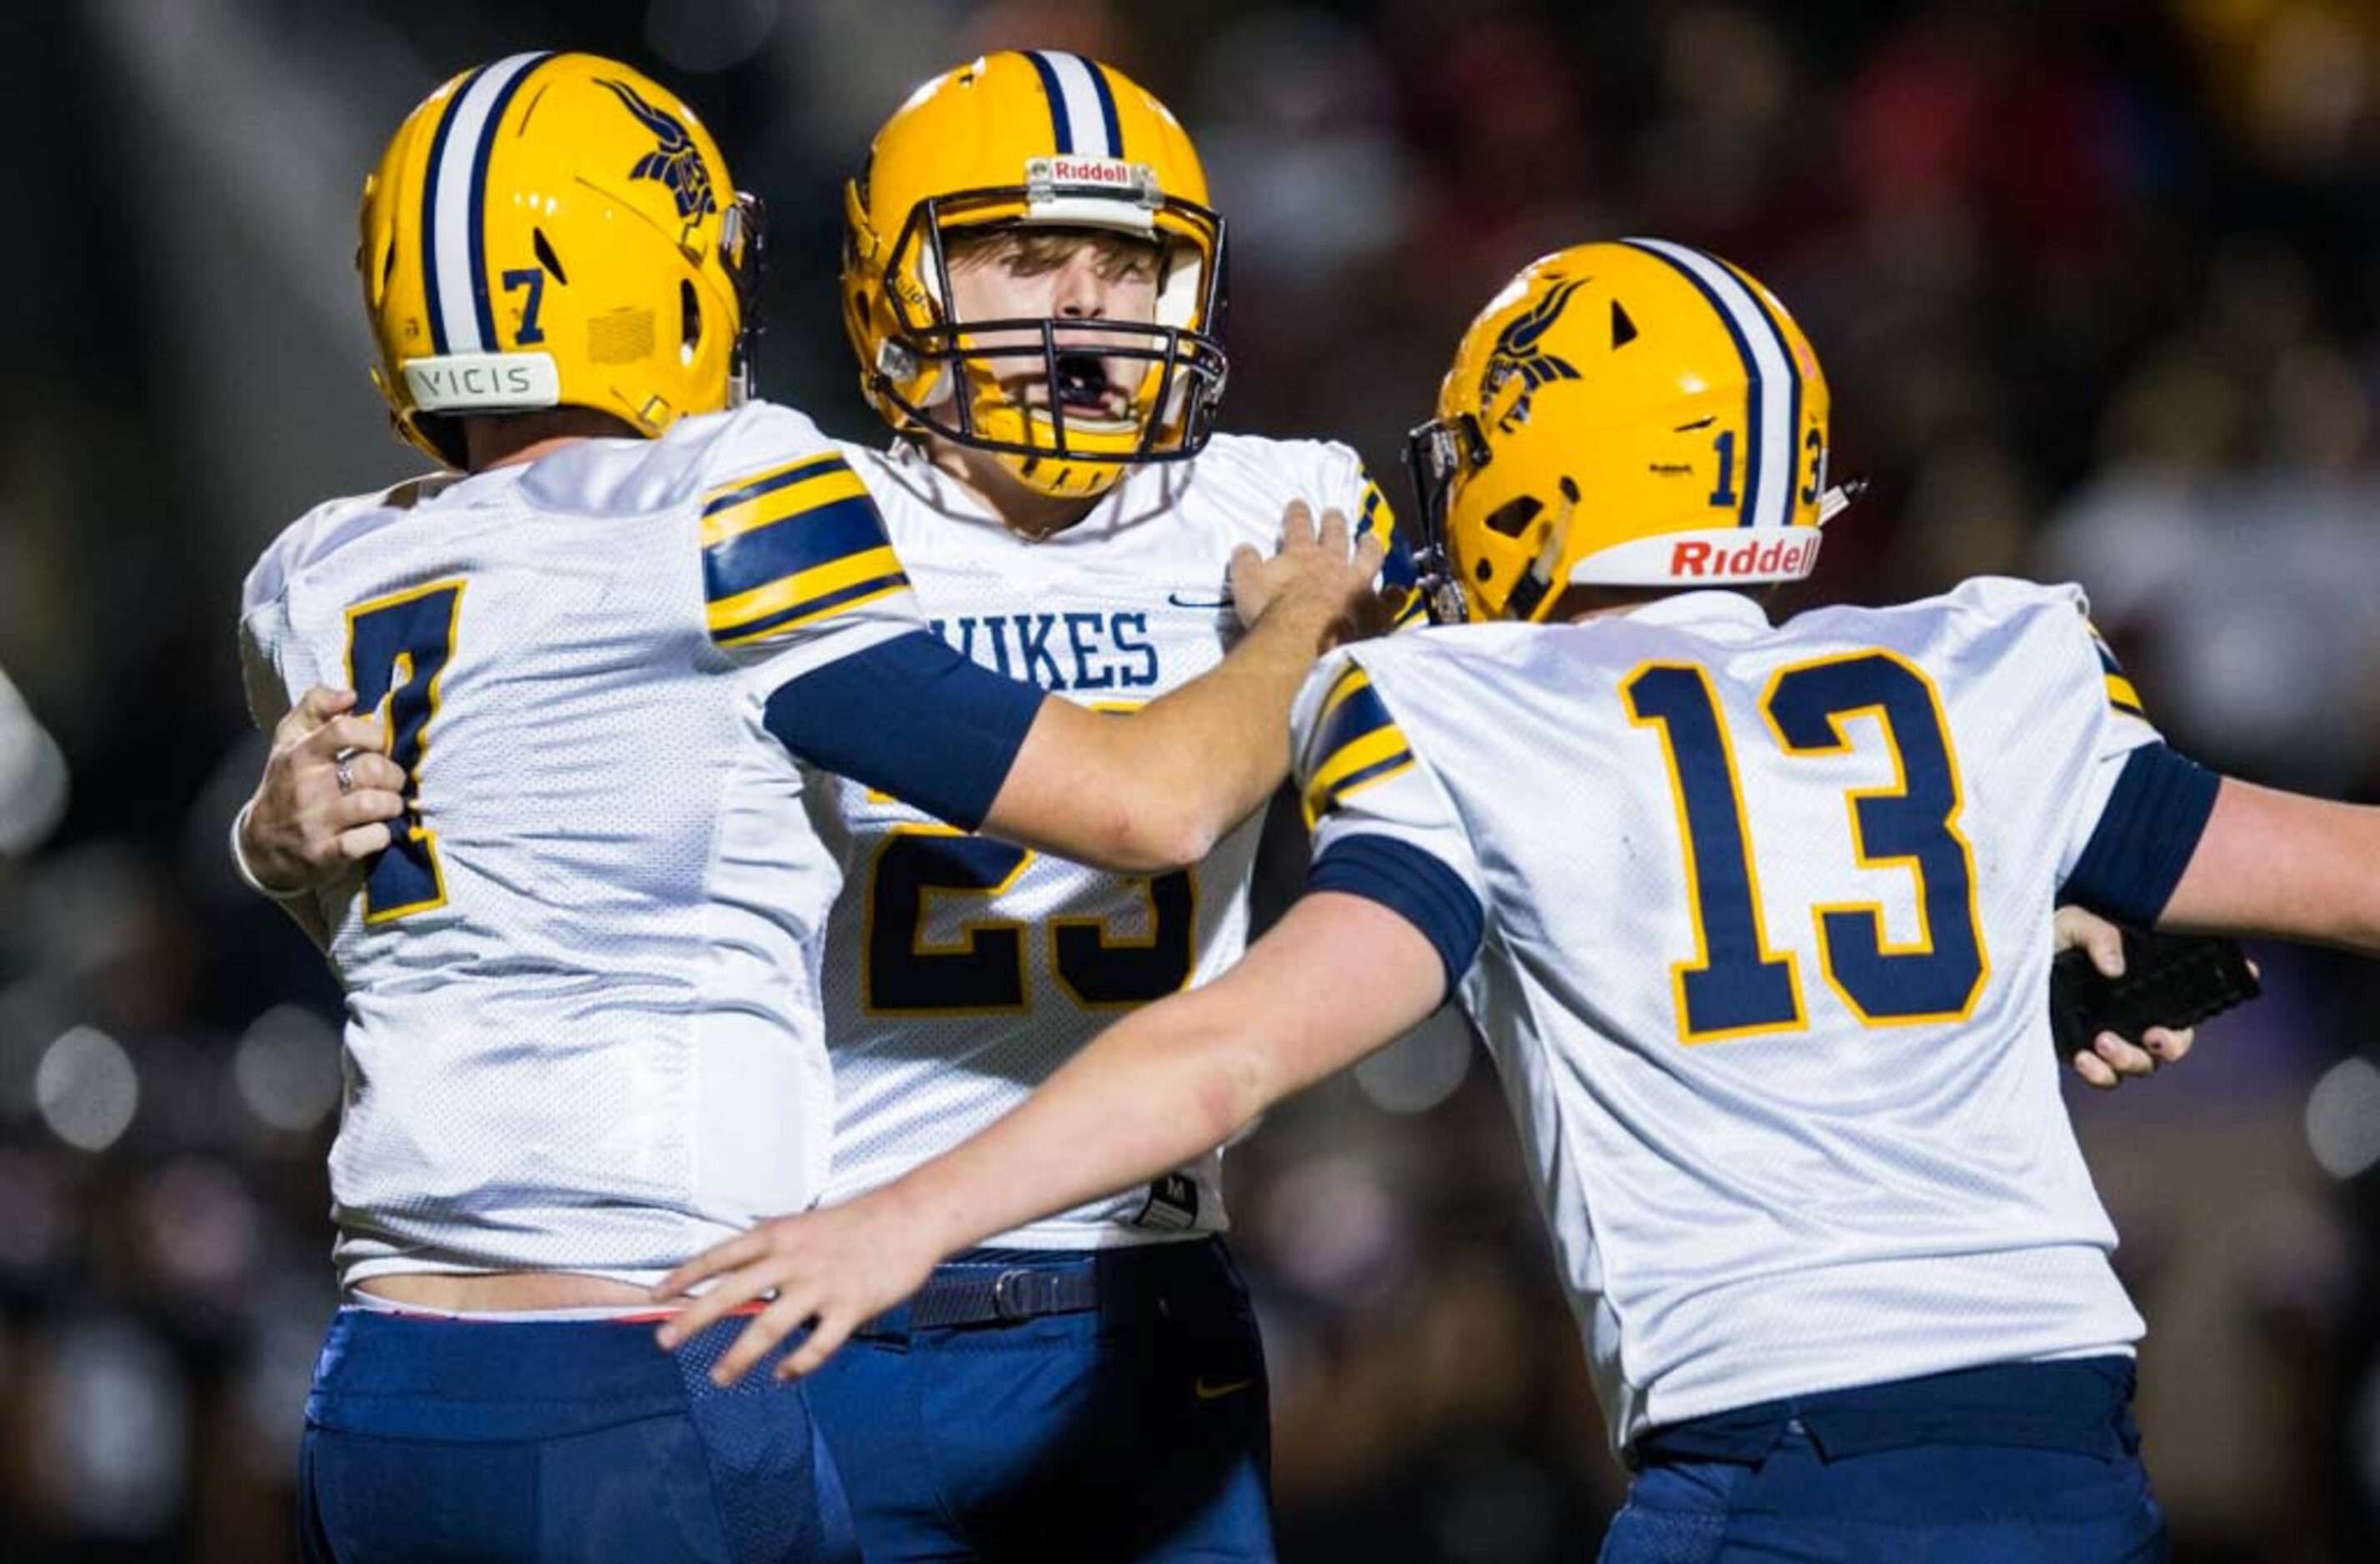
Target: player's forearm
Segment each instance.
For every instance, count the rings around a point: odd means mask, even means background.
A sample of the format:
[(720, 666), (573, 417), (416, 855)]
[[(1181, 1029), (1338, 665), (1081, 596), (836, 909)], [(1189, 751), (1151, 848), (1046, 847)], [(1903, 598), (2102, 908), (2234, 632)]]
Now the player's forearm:
[(328, 952), (332, 931), (316, 898), (309, 896), (274, 898), (275, 903), (300, 928), (318, 950)]
[(2322, 800), (2226, 779), (2190, 863), (2158, 920), (2159, 927), (2281, 938), (2330, 945), (2380, 957), (2380, 808)]
[(280, 906), (319, 949), (328, 950), (331, 929), (318, 900), (310, 891), (277, 889), (258, 867), (262, 855), (253, 838), (255, 804), (242, 807), (233, 823), (229, 843), (229, 853), (238, 876), (249, 888)]
[(1307, 671), (1341, 622), (1335, 605), (1307, 594), (1275, 602), (1218, 668), (1126, 716), (1100, 716), (1055, 699), (1046, 702), (982, 826), (986, 832), (1121, 873), (1153, 873), (1196, 864), (1235, 825), (1260, 807), (1289, 772), (1289, 711)]
[(1358, 1061), (1429, 1016), (1441, 1000), (1445, 971), (1427, 937), (1402, 915), (1361, 897), (1323, 891), (1303, 897), (1233, 968), (1211, 984), (1141, 1009), (1104, 1033), (1015, 1110), (960, 1147), (885, 1189), (943, 1253), (1172, 1170), (1233, 1137), (1273, 1104)]
[(1179, 864), (1196, 863), (1230, 830), (1260, 807), (1286, 778), (1290, 766), (1290, 710), (1304, 680), (1342, 620), (1330, 604), (1302, 599), (1278, 604), (1266, 613), (1214, 671), (1143, 709), (1131, 721), (1142, 757), (1136, 770), (1146, 786), (1172, 804), (1169, 822), (1174, 857)]
[(1259, 1046), (1232, 1024), (1228, 1005), (1202, 1004), (1202, 991), (1143, 1010), (1111, 1029), (1012, 1112), (956, 1148), (883, 1190), (941, 1255), (1177, 1169), (1229, 1140), (1269, 1105), (1273, 1085)]

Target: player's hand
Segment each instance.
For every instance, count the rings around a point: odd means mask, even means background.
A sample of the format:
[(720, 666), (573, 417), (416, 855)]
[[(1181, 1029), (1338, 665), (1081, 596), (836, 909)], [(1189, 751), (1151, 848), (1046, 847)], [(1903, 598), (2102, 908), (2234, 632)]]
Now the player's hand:
[(1234, 605), (1244, 625), (1251, 626), (1276, 608), (1318, 613), (1325, 646), (1359, 634), (1363, 624), (1377, 616), (1378, 595), (1375, 586), (1384, 550), (1377, 536), (1353, 540), (1345, 515), (1336, 510), (1325, 511), (1318, 527), (1311, 507), (1304, 501), (1293, 501), (1284, 511), (1280, 550), (1269, 558), (1248, 544), (1235, 550), (1229, 564), (1229, 579)]
[[(2107, 1031), (2098, 1034), (2092, 1049), (2075, 1052), (2070, 1063), (2079, 1076), (2095, 1088), (2113, 1091), (2127, 1078), (2149, 1075), (2162, 1063), (2175, 1063), (2187, 1056), (2194, 1042), (2194, 1028), (2150, 1027), (2136, 1043)], [(2063, 951), (2079, 945), (2086, 950), (2094, 965), (2107, 977), (2120, 976), (2126, 967), (2120, 928), (2076, 906), (2058, 907), (2055, 916), (2055, 950)]]
[(941, 1257), (917, 1241), (918, 1225), (881, 1191), (842, 1205), (772, 1219), (711, 1248), (676, 1269), (653, 1289), (657, 1301), (674, 1302), (706, 1280), (714, 1284), (656, 1332), (661, 1345), (673, 1350), (743, 1304), (772, 1296), (710, 1370), (711, 1381), (723, 1388), (736, 1382), (781, 1341), (809, 1321), (811, 1333), (772, 1372), (780, 1382), (807, 1375), (824, 1364), (856, 1328), (915, 1293)]
[(388, 823), (404, 814), (404, 770), (386, 756), (386, 730), (378, 721), (348, 714), (356, 700), (353, 692), (315, 685), (275, 724), (271, 753), (242, 827), (238, 846), (251, 875), (274, 895), (290, 896), (319, 889), (359, 861), (388, 847), (392, 839)]

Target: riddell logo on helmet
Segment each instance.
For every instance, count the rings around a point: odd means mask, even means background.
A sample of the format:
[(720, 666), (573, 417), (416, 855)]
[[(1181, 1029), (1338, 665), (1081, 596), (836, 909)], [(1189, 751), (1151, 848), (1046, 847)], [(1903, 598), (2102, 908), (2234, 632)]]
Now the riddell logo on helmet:
[(1128, 187), (1136, 183), (1133, 165), (1121, 160), (1072, 158), (1061, 156), (1047, 161), (1051, 180), (1062, 183)]
[(1672, 550), (1670, 574), (1674, 577), (1717, 578), (1759, 576), (1797, 574), (1806, 565), (1817, 541), (1815, 533), (1804, 537), (1778, 539), (1764, 543), (1755, 539), (1730, 549), (1696, 540), (1679, 541)]

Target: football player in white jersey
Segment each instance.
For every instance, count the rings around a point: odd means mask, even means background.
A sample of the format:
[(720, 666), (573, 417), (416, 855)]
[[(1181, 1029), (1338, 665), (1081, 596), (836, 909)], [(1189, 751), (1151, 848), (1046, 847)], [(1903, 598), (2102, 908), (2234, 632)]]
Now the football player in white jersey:
[[(397, 426), (449, 471), (310, 512), (269, 549), (247, 581), (241, 635), (252, 709), (264, 714), (309, 691), (234, 838), (247, 870), (321, 936), (347, 992), (347, 1099), (332, 1166), (344, 1308), (319, 1365), (304, 1446), (307, 1546), (315, 1558), (810, 1559), (843, 1551), (801, 1399), (714, 1395), (696, 1369), (726, 1338), (677, 1360), (617, 1319), (643, 1313), (650, 1279), (704, 1243), (817, 1197), (827, 1173), (833, 1097), (820, 1022), (820, 940), (840, 867), (809, 822), (816, 767), (841, 768), (945, 819), (1129, 870), (1169, 869), (1261, 804), (1285, 766), (1287, 701), (1325, 637), (1369, 598), (1379, 549), (1293, 517), (1280, 558), (1234, 557), (1229, 579), (1251, 626), (1222, 671), (1119, 722), (978, 667), (929, 634), (868, 491), (805, 418), (739, 395), (758, 230), (708, 134), (680, 102), (629, 68), (582, 55), (518, 55), (456, 76), (407, 118), (366, 188), (359, 266)], [(294, 893), (353, 855), (355, 872)]]
[(1475, 1020), (1500, 1063), (1617, 1449), (1639, 1474), (1605, 1559), (2099, 1560), (2161, 1558), (2165, 1542), (2128, 1412), (2138, 1318), (2107, 1263), (2114, 1241), (2059, 1102), (2045, 1014), (2052, 901), (2062, 893), (2143, 926), (2289, 937), (2380, 955), (2380, 811), (2281, 794), (2205, 771), (2167, 747), (2085, 617), (2081, 591), (1995, 578), (1900, 608), (1826, 608), (1770, 624), (1763, 586), (1808, 573), (1826, 502), (1827, 391), (1811, 348), (1776, 298), (1739, 269), (1686, 247), (1649, 239), (1570, 249), (1525, 268), (1472, 325), (1415, 448), (1426, 536), (1445, 540), (1432, 598), (1439, 618), (1502, 621), (1382, 640), (1325, 660), (1297, 709), (1302, 788), (1318, 836), (1307, 895), (1221, 979), (1123, 1020), (1016, 1111), (959, 1150), (855, 1203), (771, 1223), (674, 1273), (656, 1296), (709, 1284), (676, 1332), (774, 1292), (718, 1371), (735, 1375), (800, 1321), (813, 1333), (775, 1372), (804, 1373), (955, 1246), (1172, 1167), (1239, 1132), (1263, 1107), (1379, 1047), (1451, 998)]
[[(1393, 518), (1348, 446), (1211, 432), (1224, 381), (1222, 232), (1192, 141), (1162, 103), (1111, 66), (1068, 53), (992, 53), (926, 82), (882, 126), (847, 194), (843, 300), (868, 399), (896, 432), (890, 450), (845, 449), (881, 509), (924, 612), (949, 644), (978, 662), (1100, 709), (1136, 707), (1217, 665), (1237, 629), (1220, 588), (1233, 551), (1272, 534), (1284, 497), (1302, 496), (1387, 541)], [(1262, 1356), (1245, 1290), (1224, 1249), (1219, 1154), (1203, 1149), (1135, 1188), (995, 1234), (944, 1264), (915, 1302), (873, 1322), (812, 1392), (870, 1560), (1269, 1560), (1269, 1410)], [(1123, 1011), (1214, 976), (1241, 954), (1260, 818), (1249, 818), (1176, 873), (1122, 878), (954, 830), (857, 782), (842, 782), (820, 821), (850, 887), (831, 917), (822, 986), (838, 1105), (831, 1202), (895, 1179), (1005, 1113)], [(1410, 559), (1392, 548), (1387, 574), (1410, 584)]]

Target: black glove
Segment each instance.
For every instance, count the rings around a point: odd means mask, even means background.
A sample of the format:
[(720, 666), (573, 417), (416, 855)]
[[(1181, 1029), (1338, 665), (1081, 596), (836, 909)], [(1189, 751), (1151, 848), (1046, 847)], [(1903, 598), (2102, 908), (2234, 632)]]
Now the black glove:
[(2239, 943), (2232, 939), (2150, 932), (2123, 927), (2125, 973), (2111, 980), (2096, 969), (2087, 950), (2079, 946), (2059, 952), (2054, 960), (2050, 1000), (2053, 1032), (2061, 1062), (2092, 1048), (2098, 1034), (2110, 1031), (2135, 1044), (2151, 1026), (2180, 1030), (2259, 995), (2262, 988)]

